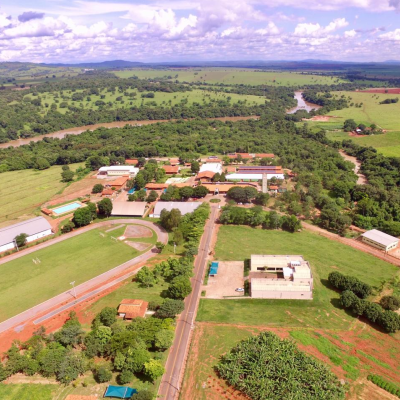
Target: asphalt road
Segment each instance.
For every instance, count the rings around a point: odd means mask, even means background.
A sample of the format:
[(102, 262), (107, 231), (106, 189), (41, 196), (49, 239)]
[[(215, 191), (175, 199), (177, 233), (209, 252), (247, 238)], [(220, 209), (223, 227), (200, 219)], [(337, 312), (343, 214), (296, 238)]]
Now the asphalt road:
[(180, 389), (179, 387), (184, 369), (186, 356), (190, 342), (191, 330), (193, 329), (197, 311), (203, 279), (205, 272), (210, 245), (214, 226), (218, 213), (218, 206), (212, 206), (210, 218), (207, 223), (200, 243), (198, 256), (196, 258), (194, 268), (194, 278), (192, 278), (192, 292), (185, 300), (185, 309), (178, 320), (173, 344), (171, 348), (165, 368), (166, 370), (161, 382), (158, 393), (159, 398), (166, 400), (173, 400), (177, 398)]
[[(108, 220), (104, 221), (84, 227), (72, 232), (58, 237), (6, 257), (0, 260), (0, 265), (12, 260), (26, 255), (43, 248), (47, 247), (96, 228), (109, 225), (117, 225), (123, 223), (131, 223), (148, 227), (152, 229), (156, 232), (158, 241), (165, 243), (168, 241), (168, 233), (152, 222), (135, 219), (116, 219), (114, 220)], [(5, 321), (0, 324), (0, 333), (12, 328), (17, 327), (21, 328), (26, 323), (31, 320), (51, 311), (56, 307), (69, 303), (73, 304), (74, 299), (71, 290), (68, 290)], [(75, 294), (77, 299), (93, 289), (101, 289), (100, 285), (105, 284), (115, 276), (119, 276), (129, 267), (135, 264), (141, 263), (154, 256), (153, 247), (146, 252), (98, 276), (75, 287)]]

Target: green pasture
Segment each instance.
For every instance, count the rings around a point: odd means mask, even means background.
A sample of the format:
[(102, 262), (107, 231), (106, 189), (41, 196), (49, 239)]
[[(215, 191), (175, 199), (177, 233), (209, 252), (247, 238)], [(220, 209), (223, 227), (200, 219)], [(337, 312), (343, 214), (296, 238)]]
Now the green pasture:
[(51, 400), (55, 397), (52, 396), (58, 391), (59, 387), (58, 385), (50, 384), (6, 384), (0, 383), (0, 399), (5, 400)]
[(354, 319), (338, 306), (339, 294), (327, 287), (326, 282), (328, 275), (332, 270), (355, 276), (361, 280), (378, 288), (382, 282), (399, 274), (397, 267), (340, 243), (306, 231), (294, 234), (281, 231), (270, 231), (241, 226), (222, 226), (219, 232), (215, 252), (215, 260), (242, 260), (250, 258), (251, 254), (300, 254), (311, 263), (314, 280), (313, 300), (270, 300), (256, 299), (234, 300), (223, 300), (201, 299), (197, 319), (201, 321), (263, 326), (306, 327), (313, 327), (331, 329), (349, 329)]
[[(61, 113), (66, 113), (69, 108), (59, 108), (62, 102), (78, 107), (82, 106), (87, 109), (97, 110), (101, 107), (95, 105), (96, 101), (100, 100), (107, 104), (103, 107), (115, 109), (120, 108), (140, 107), (141, 105), (148, 106), (159, 106), (170, 107), (179, 104), (192, 105), (193, 103), (208, 104), (214, 101), (227, 101), (229, 96), (231, 104), (242, 102), (248, 103), (246, 105), (264, 104), (266, 100), (263, 96), (232, 94), (202, 90), (194, 90), (186, 92), (177, 92), (173, 93), (159, 92), (154, 92), (154, 98), (142, 98), (141, 95), (147, 93), (129, 89), (122, 93), (117, 90), (114, 94), (105, 90), (107, 89), (101, 89), (98, 95), (90, 95), (90, 101), (87, 101), (87, 96), (85, 96), (83, 101), (72, 101), (73, 91), (64, 91), (62, 96), (60, 92), (50, 92), (40, 93), (37, 97), (32, 94), (27, 94), (23, 99), (30, 100), (40, 98), (42, 104), (41, 111), (44, 115), (57, 100), (57, 110)], [(77, 90), (73, 93), (79, 93), (83, 90)], [(102, 94), (105, 98), (101, 99)], [(120, 96), (121, 100), (117, 100)], [(111, 105), (107, 105), (110, 101)]]
[[(16, 222), (19, 217), (27, 218), (32, 217), (39, 211), (41, 205), (52, 198), (56, 194), (62, 191), (68, 184), (61, 181), (61, 174), (62, 170), (61, 166), (53, 166), (45, 170), (25, 170), (5, 172), (0, 174), (0, 227), (6, 226)], [(84, 164), (79, 163), (69, 165), (72, 171)]]
[[(95, 229), (37, 251), (4, 264), (0, 265), (0, 321), (7, 319), (50, 298), (70, 289), (70, 282), (74, 281), (78, 285), (119, 265), (137, 256), (141, 253), (123, 242), (112, 240), (111, 236), (116, 237), (123, 233), (124, 229), (108, 232), (103, 229)], [(41, 263), (34, 263), (32, 259), (39, 259)], [(156, 240), (156, 235), (153, 231), (153, 244)], [(134, 241), (140, 242), (144, 239), (138, 238)]]
[(183, 68), (181, 69), (167, 69), (163, 70), (141, 69), (133, 69), (113, 72), (119, 77), (124, 78), (135, 76), (141, 79), (150, 79), (161, 78), (177, 80), (181, 82), (204, 82), (213, 84), (220, 83), (229, 85), (236, 84), (259, 85), (284, 86), (300, 86), (312, 84), (333, 84), (345, 81), (335, 77), (315, 75), (305, 73), (270, 71), (261, 71), (250, 69), (218, 68)]

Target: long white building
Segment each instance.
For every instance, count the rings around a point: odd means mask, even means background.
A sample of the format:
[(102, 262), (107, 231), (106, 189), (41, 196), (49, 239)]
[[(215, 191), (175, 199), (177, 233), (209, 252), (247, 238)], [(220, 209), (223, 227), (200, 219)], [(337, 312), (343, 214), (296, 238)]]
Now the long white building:
[(170, 212), (173, 209), (177, 209), (181, 212), (181, 216), (186, 214), (191, 213), (197, 209), (202, 203), (200, 202), (168, 202), (158, 201), (155, 206), (153, 214), (149, 216), (155, 218), (159, 218), (163, 209), (165, 209)]
[(376, 229), (368, 231), (361, 235), (362, 237), (362, 241), (367, 244), (374, 247), (384, 251), (389, 251), (397, 247), (399, 243), (399, 239), (380, 231)]
[(221, 174), (223, 172), (223, 168), (221, 163), (209, 162), (207, 162), (200, 166), (200, 168), (199, 173), (207, 171), (211, 171), (212, 172)]
[(26, 239), (27, 243), (34, 241), (52, 234), (51, 224), (42, 216), (24, 221), (7, 227), (0, 230), (0, 253), (9, 250), (16, 248), (15, 241), (15, 237), (23, 233), (28, 235)]
[[(263, 176), (264, 175), (260, 173), (249, 174), (247, 173), (234, 173), (226, 176), (227, 181), (232, 181), (239, 180), (237, 181), (246, 180), (262, 180)], [(285, 179), (284, 174), (274, 173), (273, 174), (263, 174), (266, 175), (267, 175), (267, 179), (269, 180), (273, 178), (280, 179), (278, 180), (283, 180)]]
[(135, 177), (139, 171), (139, 168), (135, 167), (131, 165), (118, 165), (114, 166), (105, 166), (100, 168), (96, 177), (102, 179), (100, 178), (112, 177), (128, 175), (131, 178)]

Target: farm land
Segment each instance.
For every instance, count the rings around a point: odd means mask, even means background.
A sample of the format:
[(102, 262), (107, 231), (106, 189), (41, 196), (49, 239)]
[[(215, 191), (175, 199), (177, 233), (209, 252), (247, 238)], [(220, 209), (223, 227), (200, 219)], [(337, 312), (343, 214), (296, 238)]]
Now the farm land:
[[(385, 282), (388, 291), (387, 282), (400, 275), (397, 267), (344, 245), (305, 231), (294, 234), (277, 231), (267, 231), (241, 226), (220, 226), (215, 251), (215, 259), (231, 261), (249, 259), (251, 254), (301, 254), (311, 263), (314, 279), (314, 300), (308, 301), (247, 299), (243, 300), (223, 300), (201, 299), (195, 329), (182, 391), (181, 398), (212, 399), (243, 399), (239, 393), (230, 388), (216, 376), (213, 368), (218, 361), (219, 356), (230, 349), (240, 340), (264, 330), (270, 330), (282, 337), (289, 337), (296, 341), (301, 349), (329, 364), (333, 372), (350, 383), (350, 390), (348, 398), (357, 398), (373, 399), (378, 392), (372, 387), (374, 395), (370, 394), (371, 387), (366, 382), (366, 375), (372, 371), (386, 377), (394, 382), (400, 383), (400, 373), (396, 359), (400, 356), (400, 346), (397, 335), (388, 335), (358, 319), (341, 308), (339, 304), (339, 294), (328, 287), (327, 278), (331, 270), (355, 276), (375, 287), (377, 297)], [(356, 393), (364, 397), (352, 397)]]
[(105, 89), (99, 89), (99, 95), (95, 95), (85, 96), (82, 101), (73, 101), (72, 97), (74, 93), (82, 93), (82, 90), (71, 91), (55, 92), (49, 92), (41, 93), (35, 96), (31, 93), (24, 96), (24, 100), (31, 100), (40, 98), (42, 105), (42, 114), (45, 115), (53, 104), (57, 104), (57, 111), (64, 114), (68, 111), (68, 106), (82, 107), (88, 109), (98, 110), (101, 106), (95, 104), (100, 100), (113, 109), (124, 108), (138, 107), (142, 105), (151, 107), (160, 106), (170, 107), (179, 104), (191, 105), (196, 102), (202, 104), (207, 104), (213, 101), (228, 101), (230, 96), (230, 103), (246, 102), (249, 105), (265, 104), (266, 99), (261, 96), (245, 95), (230, 93), (215, 92), (202, 90), (195, 90), (184, 92), (164, 93), (166, 92), (154, 92), (154, 98), (142, 98), (141, 95), (147, 93), (134, 90), (127, 90), (121, 93), (117, 90), (113, 93), (109, 92)]
[[(6, 172), (0, 174), (0, 228), (18, 222), (18, 220), (30, 218), (39, 212), (40, 206), (65, 189), (69, 185), (61, 180), (61, 174), (62, 170), (61, 166), (53, 166), (49, 168), (41, 171), (32, 169)], [(83, 163), (79, 163), (70, 165), (71, 170), (75, 171), (79, 167), (85, 166)]]
[(160, 78), (176, 80), (183, 82), (203, 82), (213, 84), (221, 83), (228, 85), (237, 84), (256, 85), (283, 86), (299, 86), (313, 84), (332, 84), (345, 82), (345, 80), (335, 77), (304, 73), (272, 71), (256, 71), (252, 69), (218, 68), (183, 68), (181, 69), (132, 69), (114, 72), (118, 77), (125, 78), (136, 76), (140, 79), (151, 79)]
[[(89, 231), (59, 243), (50, 246), (15, 260), (0, 265), (1, 276), (0, 281), (0, 321), (3, 321), (29, 308), (63, 292), (70, 289), (69, 282), (74, 281), (78, 285), (119, 265), (139, 255), (156, 242), (156, 234), (151, 230), (152, 237), (129, 238), (127, 244), (118, 240), (112, 240), (111, 236), (116, 238), (125, 234), (126, 225), (110, 232), (105, 232), (106, 228), (100, 228)], [(39, 259), (40, 263), (33, 263), (33, 259)], [(40, 291), (31, 289), (40, 287)]]

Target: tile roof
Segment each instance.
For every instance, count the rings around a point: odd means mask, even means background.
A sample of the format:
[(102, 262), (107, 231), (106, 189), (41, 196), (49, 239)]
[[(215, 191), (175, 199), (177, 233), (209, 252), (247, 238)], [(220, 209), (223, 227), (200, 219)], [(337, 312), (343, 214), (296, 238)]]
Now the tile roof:
[(155, 190), (160, 190), (168, 188), (169, 185), (165, 183), (155, 183), (151, 182), (153, 183), (147, 183), (145, 186), (146, 189)]
[(112, 181), (107, 181), (106, 180), (105, 185), (110, 186), (121, 186), (125, 185), (127, 181), (129, 178), (129, 176), (125, 175), (124, 175)]
[(148, 304), (149, 303), (143, 300), (129, 299), (125, 299), (123, 300), (122, 300), (118, 308), (118, 313), (122, 313), (125, 314), (125, 318), (128, 319), (132, 319), (138, 317), (144, 317), (147, 310)]
[(201, 179), (202, 178), (207, 178), (212, 179), (214, 177), (215, 173), (216, 172), (210, 171), (205, 171), (198, 173), (195, 178), (197, 180)]
[(166, 173), (170, 173), (175, 174), (179, 172), (179, 166), (166, 165), (162, 165), (164, 166), (160, 167), (164, 169)]

